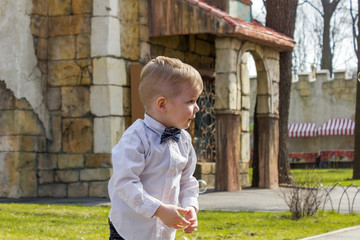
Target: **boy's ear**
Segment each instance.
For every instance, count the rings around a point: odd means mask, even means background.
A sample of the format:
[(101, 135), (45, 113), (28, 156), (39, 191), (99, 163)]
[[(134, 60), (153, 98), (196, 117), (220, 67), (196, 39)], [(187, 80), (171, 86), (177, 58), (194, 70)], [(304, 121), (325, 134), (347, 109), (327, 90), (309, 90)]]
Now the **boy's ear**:
[(156, 107), (158, 110), (159, 111), (164, 113), (165, 111), (166, 113), (166, 107), (167, 99), (165, 97), (161, 96), (162, 97), (158, 97), (156, 101)]

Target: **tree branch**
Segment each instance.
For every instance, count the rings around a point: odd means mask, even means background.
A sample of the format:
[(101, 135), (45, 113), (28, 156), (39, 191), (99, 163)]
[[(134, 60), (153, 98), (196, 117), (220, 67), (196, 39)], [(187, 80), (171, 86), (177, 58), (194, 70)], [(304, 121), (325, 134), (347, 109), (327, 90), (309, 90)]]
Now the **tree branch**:
[(336, 10), (337, 6), (341, 0), (334, 0), (334, 1), (330, 3), (330, 9), (332, 13)]
[(307, 0), (304, 0), (304, 3), (307, 3), (315, 10), (323, 17), (324, 17), (324, 14), (319, 10), (321, 9), (317, 8), (314, 4), (313, 6), (313, 3)]
[(357, 46), (358, 32), (357, 34), (356, 29), (358, 18), (358, 12), (354, 17), (353, 13), (352, 0), (350, 0), (350, 15), (352, 20), (352, 24), (353, 40), (353, 45), (354, 51), (359, 62), (359, 58)]

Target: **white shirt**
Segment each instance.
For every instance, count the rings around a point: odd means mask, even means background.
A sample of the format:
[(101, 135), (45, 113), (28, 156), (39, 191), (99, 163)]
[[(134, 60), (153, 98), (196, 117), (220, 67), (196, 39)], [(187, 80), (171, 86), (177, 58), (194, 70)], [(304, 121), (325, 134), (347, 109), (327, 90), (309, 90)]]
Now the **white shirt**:
[(118, 233), (126, 240), (159, 239), (160, 240), (175, 239), (176, 230), (165, 226), (159, 218), (153, 216), (161, 202), (165, 204), (181, 205), (183, 207), (194, 206), (198, 210), (198, 185), (197, 181), (193, 176), (197, 160), (194, 149), (191, 142), (191, 138), (188, 132), (184, 130), (181, 131), (180, 141), (176, 142), (171, 138), (160, 145), (160, 137), (166, 127), (146, 114), (144, 120), (139, 119), (130, 126), (124, 133), (118, 144), (113, 148), (112, 153), (113, 174), (108, 185), (111, 208), (109, 215), (110, 219)]

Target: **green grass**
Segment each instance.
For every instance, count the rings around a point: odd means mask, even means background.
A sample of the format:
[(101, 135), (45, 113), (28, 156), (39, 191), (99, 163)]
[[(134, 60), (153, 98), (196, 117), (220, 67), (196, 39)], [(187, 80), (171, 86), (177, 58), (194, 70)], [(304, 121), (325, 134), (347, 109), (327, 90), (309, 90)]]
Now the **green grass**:
[[(108, 234), (107, 216), (109, 211), (109, 207), (89, 207), (73, 205), (22, 204), (0, 204), (0, 240), (13, 240), (17, 239), (42, 240), (54, 239), (65, 240), (69, 239), (73, 240), (80, 239), (86, 240), (108, 239)], [(315, 235), (343, 228), (360, 224), (360, 214), (340, 214), (329, 212), (320, 212), (312, 217), (303, 218), (299, 220), (291, 220), (291, 215), (288, 211), (284, 213), (240, 212), (200, 211), (198, 215), (199, 223), (198, 239), (297, 239)], [(313, 171), (323, 179), (322, 183), (326, 186), (330, 186), (339, 182), (345, 186), (352, 184), (360, 185), (360, 180), (351, 180), (352, 176), (352, 169), (326, 169), (304, 170), (297, 169), (292, 171), (293, 176), (303, 176), (305, 171)], [(181, 236), (180, 231), (177, 236)]]
[(353, 173), (353, 169), (294, 169), (290, 171), (292, 172), (293, 177), (302, 177), (300, 176), (304, 174), (304, 171), (314, 171), (314, 174), (318, 175), (321, 180), (322, 184), (325, 186), (332, 186), (338, 183), (340, 183), (344, 186), (349, 186), (347, 185), (353, 184), (359, 186), (360, 186), (360, 180), (356, 178), (356, 180), (352, 179)]
[(89, 207), (70, 205), (53, 205), (31, 204), (0, 204), (0, 240), (17, 239), (35, 239), (33, 240), (62, 239), (91, 239), (91, 240), (108, 238), (107, 223), (107, 216), (109, 211), (109, 207)]
[(244, 212), (231, 212), (209, 211), (204, 211), (199, 213), (199, 224), (198, 239), (262, 239), (266, 240), (293, 239), (297, 239), (315, 235), (327, 232), (346, 227), (360, 224), (360, 215), (356, 214), (346, 215), (342, 215), (330, 212), (321, 212), (310, 218), (303, 218), (297, 221), (291, 220), (291, 215), (289, 212), (283, 213), (268, 213), (258, 212), (254, 213)]
[[(46, 239), (72, 240), (79, 239), (95, 240), (98, 239), (108, 239), (108, 233), (107, 216), (109, 211), (109, 207), (89, 207), (73, 205), (20, 204), (0, 204), (0, 239), (4, 240), (21, 239), (37, 240)], [(305, 218), (296, 221), (292, 220), (289, 212), (282, 213), (240, 212), (200, 211), (198, 215), (199, 226), (198, 239), (297, 239), (360, 224), (360, 214), (340, 214), (329, 212), (320, 212), (313, 217)], [(182, 235), (179, 231), (178, 236)]]
[[(314, 174), (318, 175), (321, 180), (321, 183), (325, 186), (333, 186), (338, 183), (342, 184), (344, 186), (348, 186), (352, 184), (355, 185), (360, 186), (360, 179), (355, 179), (357, 180), (352, 179), (353, 173), (353, 169), (291, 169), (291, 173), (294, 179), (295, 178), (300, 178), (305, 175), (304, 174), (305, 171), (312, 171), (315, 173)], [(250, 168), (249, 171), (249, 181), (251, 184), (252, 178), (252, 168)]]

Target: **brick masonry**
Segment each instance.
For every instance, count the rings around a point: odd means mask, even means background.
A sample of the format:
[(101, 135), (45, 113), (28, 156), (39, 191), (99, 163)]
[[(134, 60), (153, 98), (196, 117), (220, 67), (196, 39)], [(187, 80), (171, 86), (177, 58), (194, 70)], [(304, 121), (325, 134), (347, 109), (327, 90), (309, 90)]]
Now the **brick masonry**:
[[(241, 142), (247, 147), (249, 131), (246, 120), (249, 110), (248, 104), (249, 100), (248, 86), (246, 82), (240, 83), (237, 78), (239, 52), (248, 50), (258, 53), (258, 59), (266, 59), (268, 68), (273, 69), (271, 82), (276, 90), (277, 51), (260, 47), (256, 43), (247, 48), (247, 42), (232, 37), (228, 38), (206, 33), (167, 36), (150, 38), (148, 1), (118, 0), (32, 0), (32, 9), (28, 10), (31, 31), (39, 75), (38, 91), (44, 94), (43, 105), (36, 109), (26, 98), (17, 98), (7, 85), (12, 80), (0, 81), (0, 162), (0, 177), (3, 183), (0, 187), (0, 197), (70, 197), (107, 196), (107, 182), (112, 173), (111, 158), (111, 149), (117, 142), (125, 130), (131, 123), (131, 83), (130, 68), (133, 63), (145, 63), (151, 58), (161, 55), (178, 58), (204, 72), (216, 73), (217, 109), (230, 109), (242, 111)], [(197, 166), (198, 178), (206, 180), (210, 186), (214, 186), (215, 163), (204, 163)], [(263, 90), (263, 114), (277, 114), (276, 98), (271, 98), (268, 89)], [(241, 159), (239, 167), (242, 183), (247, 184), (247, 171), (249, 152), (244, 151), (238, 155)], [(192, 4), (186, 3), (188, 10), (194, 8), (205, 17), (208, 13)], [(212, 22), (223, 21), (211, 16)], [(228, 27), (224, 25), (221, 31), (225, 31)], [(242, 89), (240, 93), (233, 89)]]
[[(320, 126), (330, 119), (335, 118), (350, 118), (355, 120), (356, 87), (356, 83), (357, 79), (354, 77), (352, 78), (348, 76), (346, 71), (336, 71), (331, 79), (328, 70), (322, 70), (313, 74), (311, 73), (307, 73), (299, 74), (298, 81), (292, 83), (289, 123), (314, 123), (318, 126)], [(331, 108), (329, 105), (331, 102)]]
[(93, 17), (93, 0), (57, 1), (33, 0), (30, 29), (33, 36), (36, 55), (43, 82), (42, 86), (46, 94), (45, 102), (48, 110), (51, 128), (51, 138), (46, 138), (42, 123), (26, 100), (16, 98), (12, 92), (8, 90), (5, 82), (0, 82), (0, 155), (2, 164), (0, 169), (2, 182), (0, 189), (0, 196), (5, 197), (72, 197), (107, 196), (107, 182), (111, 174), (111, 155), (107, 153), (94, 153), (94, 135), (93, 126), (94, 118), (91, 113), (90, 104), (90, 87), (92, 83), (93, 65), (91, 54), (91, 21)]

